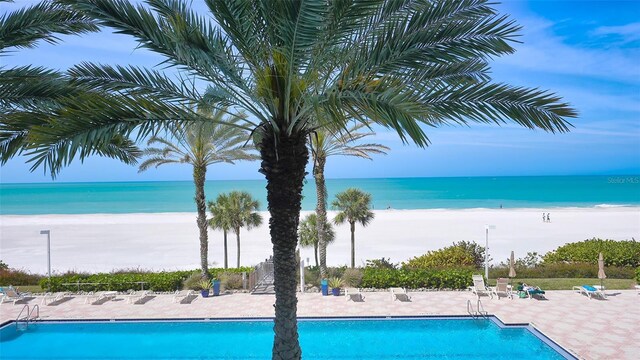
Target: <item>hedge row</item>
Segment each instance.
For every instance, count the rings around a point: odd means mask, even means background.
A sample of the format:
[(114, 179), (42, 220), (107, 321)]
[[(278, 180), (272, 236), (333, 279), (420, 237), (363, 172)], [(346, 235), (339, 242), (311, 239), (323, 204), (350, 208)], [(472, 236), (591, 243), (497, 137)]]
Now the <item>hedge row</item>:
[(424, 270), (390, 269), (364, 268), (361, 287), (366, 288), (370, 288), (383, 289), (391, 287), (403, 287), (411, 289), (425, 288), (436, 289), (463, 289), (471, 285), (473, 270), (469, 269)]
[[(139, 282), (145, 282), (143, 289), (160, 292), (168, 292), (181, 289), (183, 281), (193, 273), (199, 270), (192, 270), (190, 271), (160, 272), (156, 273), (148, 272), (124, 273), (73, 274), (57, 276), (52, 276), (50, 284), (48, 278), (41, 279), (39, 283), (42, 289), (50, 289), (50, 291), (126, 291), (130, 289), (141, 289)], [(250, 272), (253, 268), (247, 267), (236, 269), (210, 269), (209, 271), (211, 278), (218, 278), (223, 272), (232, 273)]]
[(35, 285), (39, 282), (42, 277), (41, 275), (34, 274), (21, 270), (4, 268), (0, 270), (0, 286), (17, 285)]
[(640, 267), (639, 267), (637, 268), (636, 269), (636, 273), (635, 278), (637, 283), (640, 284)]
[[(523, 268), (517, 267), (516, 270), (517, 277), (524, 278), (597, 278), (598, 272), (598, 267), (596, 264), (584, 263), (558, 263), (554, 264), (544, 264), (536, 267), (528, 268)], [(605, 271), (607, 278), (618, 279), (634, 279), (634, 268), (628, 267), (606, 266)], [(493, 278), (508, 277), (509, 267), (500, 267), (498, 268), (491, 268), (489, 272), (489, 277)]]
[(602, 251), (604, 259), (605, 266), (625, 266), (636, 267), (640, 266), (640, 242), (634, 240), (618, 241), (593, 238), (593, 239), (573, 243), (569, 243), (559, 247), (555, 250), (544, 255), (543, 257), (544, 263), (579, 262), (597, 264), (598, 254)]

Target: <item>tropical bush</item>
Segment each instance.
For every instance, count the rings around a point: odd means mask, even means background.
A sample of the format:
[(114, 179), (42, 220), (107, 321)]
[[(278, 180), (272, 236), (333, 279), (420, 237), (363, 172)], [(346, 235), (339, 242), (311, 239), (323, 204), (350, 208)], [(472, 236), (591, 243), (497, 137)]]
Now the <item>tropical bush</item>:
[(636, 267), (636, 272), (635, 279), (638, 284), (640, 284), (640, 267), (638, 267), (637, 269)]
[(609, 239), (605, 240), (594, 238), (583, 241), (566, 244), (544, 255), (543, 258), (544, 264), (553, 263), (574, 263), (579, 262), (586, 263), (597, 264), (598, 254), (602, 252), (606, 266), (628, 266), (635, 267), (640, 266), (640, 243), (634, 240), (618, 241)]
[(26, 271), (17, 269), (11, 269), (7, 267), (0, 267), (0, 286), (4, 286), (13, 285), (17, 286), (20, 285), (37, 285), (42, 278), (42, 276), (36, 274), (32, 274)]
[[(187, 280), (186, 288), (193, 289), (196, 282), (200, 280), (200, 271), (195, 274), (193, 269), (186, 271), (164, 272), (145, 272), (141, 271), (133, 273), (101, 273), (95, 274), (69, 273), (52, 277), (50, 291), (65, 291), (74, 290), (89, 291), (102, 291), (106, 290), (117, 291), (126, 291), (130, 289), (137, 289), (141, 286), (138, 282), (145, 282), (144, 287), (147, 290), (162, 292), (171, 292), (182, 288), (184, 282)], [(210, 278), (219, 278), (223, 272), (238, 274), (244, 271), (249, 272), (253, 268), (245, 267), (237, 269), (209, 269)], [(39, 281), (40, 286), (44, 289), (48, 289), (48, 279), (44, 278)], [(65, 284), (79, 284), (80, 285), (62, 285)], [(98, 283), (100, 284), (94, 285), (88, 283)]]
[(422, 269), (458, 267), (461, 266), (470, 266), (477, 267), (474, 255), (465, 247), (454, 244), (454, 245), (437, 250), (429, 252), (421, 256), (415, 257), (402, 264), (402, 267), (408, 269)]
[(234, 290), (243, 288), (243, 284), (242, 275), (236, 272), (224, 272), (220, 276), (221, 287), (226, 290)]
[(8, 264), (4, 263), (1, 259), (0, 262), (0, 270), (7, 270), (9, 269)]
[(183, 281), (182, 286), (183, 289), (194, 290), (201, 290), (200, 283), (202, 280), (202, 276), (201, 272), (194, 272), (188, 277)]
[(464, 289), (471, 284), (472, 275), (474, 271), (470, 268), (448, 269), (436, 270), (388, 269), (364, 268), (361, 286), (365, 288), (370, 288), (383, 289), (391, 287), (403, 287), (413, 289), (423, 288), (440, 289)]
[(362, 281), (363, 273), (362, 275), (362, 270), (361, 270), (357, 268), (350, 268), (345, 270), (342, 276), (342, 280), (346, 287), (359, 287)]
[(330, 278), (328, 282), (328, 286), (333, 289), (337, 288), (341, 288), (344, 284), (342, 279), (336, 277), (334, 278)]
[[(597, 278), (598, 270), (597, 264), (587, 263), (551, 263), (533, 267), (522, 267), (516, 266), (517, 278)], [(634, 269), (630, 267), (606, 266), (605, 271), (608, 278), (615, 279), (630, 279), (634, 278)], [(509, 269), (507, 265), (491, 268), (489, 272), (490, 278), (507, 277)]]
[(390, 269), (396, 269), (397, 265), (391, 262), (389, 258), (385, 259), (383, 256), (381, 259), (378, 259), (366, 260), (366, 265), (365, 267), (369, 268)]

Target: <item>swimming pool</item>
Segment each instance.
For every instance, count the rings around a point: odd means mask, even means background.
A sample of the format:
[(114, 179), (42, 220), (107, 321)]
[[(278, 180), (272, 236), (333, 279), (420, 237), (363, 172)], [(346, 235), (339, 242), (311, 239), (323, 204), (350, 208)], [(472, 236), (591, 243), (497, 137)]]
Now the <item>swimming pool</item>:
[[(15, 322), (0, 328), (0, 358), (5, 359), (232, 359), (269, 359), (273, 340), (272, 321), (268, 319), (227, 321), (107, 321), (101, 322), (85, 321), (52, 322), (46, 321), (29, 324), (28, 330), (18, 330)], [(495, 318), (482, 320), (466, 318), (346, 318), (342, 319), (299, 319), (300, 341), (304, 359), (543, 359), (574, 359), (568, 354), (563, 354), (534, 334), (535, 330), (527, 326), (505, 327)]]

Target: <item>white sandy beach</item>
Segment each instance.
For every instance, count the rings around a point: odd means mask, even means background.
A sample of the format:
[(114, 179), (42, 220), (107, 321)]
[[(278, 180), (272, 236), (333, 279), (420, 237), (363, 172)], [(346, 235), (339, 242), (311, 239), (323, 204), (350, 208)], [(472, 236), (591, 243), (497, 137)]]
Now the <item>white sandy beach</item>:
[[(367, 227), (356, 226), (356, 262), (361, 265), (368, 259), (386, 257), (397, 263), (461, 240), (485, 242), (485, 224), (496, 225), (495, 229), (489, 231), (490, 254), (495, 263), (503, 261), (513, 249), (517, 257), (522, 257), (532, 250), (542, 254), (568, 242), (573, 242), (595, 237), (623, 240), (634, 238), (640, 239), (640, 207), (625, 208), (502, 209), (432, 210), (376, 210), (376, 219)], [(72, 270), (95, 272), (126, 268), (161, 269), (196, 269), (199, 265), (198, 233), (195, 223), (195, 213), (162, 213), (158, 214), (116, 214), (0, 216), (0, 259), (14, 268), (23, 268), (32, 272), (44, 274), (47, 266), (46, 247), (46, 236), (39, 233), (43, 229), (51, 229), (51, 259), (53, 272)], [(249, 231), (243, 229), (241, 233), (242, 266), (255, 265), (272, 254), (265, 211), (263, 225)], [(337, 240), (328, 247), (328, 265), (344, 265), (349, 263), (350, 236), (348, 226), (336, 226)], [(209, 260), (213, 267), (222, 267), (222, 232), (210, 230)], [(229, 266), (236, 266), (236, 243), (234, 234), (229, 234)], [(313, 249), (302, 249), (302, 257), (313, 262)], [(551, 213), (551, 223), (543, 223), (542, 211)]]

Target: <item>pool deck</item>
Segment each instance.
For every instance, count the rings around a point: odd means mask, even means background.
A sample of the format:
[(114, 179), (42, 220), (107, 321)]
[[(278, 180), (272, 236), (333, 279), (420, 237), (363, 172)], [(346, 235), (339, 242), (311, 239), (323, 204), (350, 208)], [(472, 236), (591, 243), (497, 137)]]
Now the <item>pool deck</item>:
[[(507, 324), (529, 323), (560, 345), (582, 359), (638, 359), (640, 355), (640, 295), (634, 290), (607, 290), (607, 300), (590, 299), (573, 291), (547, 291), (546, 300), (509, 298), (495, 299), (481, 298), (484, 309)], [(31, 305), (39, 304), (41, 318), (45, 320), (72, 319), (137, 319), (184, 318), (225, 318), (274, 317), (274, 295), (250, 295), (242, 292), (215, 297), (205, 298), (197, 297), (190, 303), (173, 303), (173, 295), (155, 295), (145, 298), (142, 304), (129, 304), (122, 296), (99, 305), (84, 304), (85, 296), (78, 295), (71, 299), (57, 304), (43, 305), (38, 297), (26, 302)], [(476, 297), (469, 292), (440, 291), (409, 293), (412, 298), (410, 302), (393, 301), (389, 292), (364, 292), (364, 302), (347, 301), (345, 297), (323, 297), (317, 293), (298, 294), (298, 317), (372, 316), (410, 316), (467, 315), (467, 301), (471, 300), (475, 307)], [(14, 320), (23, 307), (22, 303), (5, 303), (0, 306), (0, 322)]]

